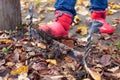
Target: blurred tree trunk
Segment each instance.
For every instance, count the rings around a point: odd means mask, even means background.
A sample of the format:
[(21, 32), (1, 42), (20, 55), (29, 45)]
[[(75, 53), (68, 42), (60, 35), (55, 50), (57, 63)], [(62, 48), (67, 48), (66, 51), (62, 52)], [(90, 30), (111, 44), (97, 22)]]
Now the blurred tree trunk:
[(19, 26), (21, 23), (21, 15), (20, 4), (20, 0), (0, 0), (0, 30), (13, 30), (17, 27), (15, 26)]

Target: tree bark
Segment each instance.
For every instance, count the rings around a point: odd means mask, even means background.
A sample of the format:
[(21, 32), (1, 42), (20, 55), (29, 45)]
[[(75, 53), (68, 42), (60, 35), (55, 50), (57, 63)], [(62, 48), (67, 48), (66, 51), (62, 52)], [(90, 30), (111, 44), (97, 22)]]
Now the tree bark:
[(20, 4), (20, 0), (0, 0), (0, 31), (3, 30), (13, 30), (18, 26), (21, 24), (21, 13)]

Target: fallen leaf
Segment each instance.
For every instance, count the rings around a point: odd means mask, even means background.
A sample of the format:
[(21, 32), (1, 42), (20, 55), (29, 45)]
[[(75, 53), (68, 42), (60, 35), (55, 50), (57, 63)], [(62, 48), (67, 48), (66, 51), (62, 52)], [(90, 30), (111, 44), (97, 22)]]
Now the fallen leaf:
[(60, 41), (62, 43), (72, 48), (74, 48), (74, 40), (64, 39)]
[(5, 64), (9, 67), (11, 67), (16, 64), (12, 62), (8, 62)]
[(39, 48), (46, 49), (47, 48), (46, 44), (42, 43), (37, 43), (37, 45)]
[(119, 78), (120, 78), (120, 72), (112, 74), (112, 76)]
[(108, 77), (112, 77), (110, 78), (114, 77), (118, 79), (120, 78), (120, 72), (112, 73), (104, 72), (104, 75)]
[(68, 63), (71, 63), (75, 60), (73, 58), (69, 57), (65, 57), (65, 61)]
[(86, 70), (87, 68), (87, 70), (94, 80), (101, 80), (101, 75), (97, 72), (87, 67)]
[(114, 73), (115, 71), (119, 70), (119, 66), (115, 67), (114, 67), (110, 69), (106, 69), (109, 71)]
[(50, 11), (55, 11), (55, 8), (53, 7), (47, 7), (47, 10)]
[(4, 63), (5, 65), (5, 60), (0, 60), (0, 65), (1, 67)]
[(46, 62), (53, 63), (51, 64), (57, 65), (57, 61), (54, 59), (47, 59)]
[(43, 70), (47, 68), (47, 63), (45, 62), (40, 62), (38, 63), (34, 63), (32, 66), (33, 69), (36, 70)]
[(107, 66), (110, 62), (111, 56), (109, 55), (103, 55), (100, 61), (103, 66)]
[(58, 80), (63, 77), (65, 77), (63, 75), (60, 75), (56, 76), (51, 76), (49, 77), (54, 80)]
[(41, 8), (40, 7), (37, 11), (38, 15), (39, 14), (45, 11), (45, 9)]
[(111, 9), (120, 9), (120, 4), (115, 3), (113, 2), (109, 2), (109, 4), (108, 4)]
[(17, 69), (12, 70), (11, 73), (12, 75), (24, 73), (28, 72), (28, 67), (27, 66), (24, 66), (20, 67)]
[(109, 10), (107, 10), (107, 14), (109, 15), (113, 15), (115, 13), (113, 11)]
[(1, 43), (11, 44), (13, 42), (11, 40), (5, 39), (1, 39), (0, 42)]
[(40, 14), (39, 21), (40, 21), (46, 18), (44, 17), (46, 16), (41, 15)]
[(77, 15), (76, 15), (74, 19), (74, 23), (75, 25), (80, 23), (81, 21), (80, 17)]
[(30, 15), (27, 15), (25, 18), (25, 20), (29, 20), (30, 19)]
[(87, 42), (87, 37), (82, 37), (84, 38), (78, 38), (77, 41), (82, 42)]
[(84, 67), (86, 70), (91, 76), (94, 80), (101, 80), (101, 76), (100, 73), (95, 71), (87, 66), (86, 62), (84, 62)]
[(77, 28), (76, 32), (81, 34), (82, 35), (86, 35), (88, 32), (88, 28), (84, 26), (81, 26), (77, 27)]
[(29, 75), (26, 73), (22, 73), (18, 76), (18, 80), (30, 80), (27, 76)]
[(30, 55), (28, 56), (34, 56), (35, 54), (36, 53), (32, 51), (32, 52), (27, 53)]

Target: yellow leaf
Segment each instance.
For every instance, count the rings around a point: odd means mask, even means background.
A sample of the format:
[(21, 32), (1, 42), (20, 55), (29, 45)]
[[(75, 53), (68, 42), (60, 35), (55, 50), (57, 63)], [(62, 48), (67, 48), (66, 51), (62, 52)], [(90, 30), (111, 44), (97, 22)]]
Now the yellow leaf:
[(1, 43), (11, 44), (13, 42), (11, 40), (5, 39), (1, 39), (0, 42)]
[(56, 60), (52, 59), (47, 59), (46, 62), (53, 63), (51, 64), (57, 65), (57, 64)]
[(81, 34), (82, 35), (86, 35), (88, 32), (88, 28), (83, 26), (79, 26), (76, 31), (76, 32)]
[(81, 21), (81, 20), (79, 16), (75, 16), (74, 21), (75, 24), (79, 24)]
[(13, 75), (17, 74), (24, 73), (28, 72), (28, 67), (27, 66), (24, 66), (20, 67), (18, 69), (14, 70), (11, 71), (12, 76)]
[(109, 15), (113, 15), (115, 13), (111, 10), (107, 10), (107, 14)]
[(109, 2), (109, 7), (112, 9), (120, 9), (120, 4), (117, 4), (113, 2)]

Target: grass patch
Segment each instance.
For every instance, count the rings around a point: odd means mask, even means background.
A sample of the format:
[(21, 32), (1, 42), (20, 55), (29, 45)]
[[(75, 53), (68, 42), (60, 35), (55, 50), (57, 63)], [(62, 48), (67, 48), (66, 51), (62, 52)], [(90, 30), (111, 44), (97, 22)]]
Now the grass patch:
[(119, 42), (114, 45), (119, 49), (120, 49), (120, 40)]

